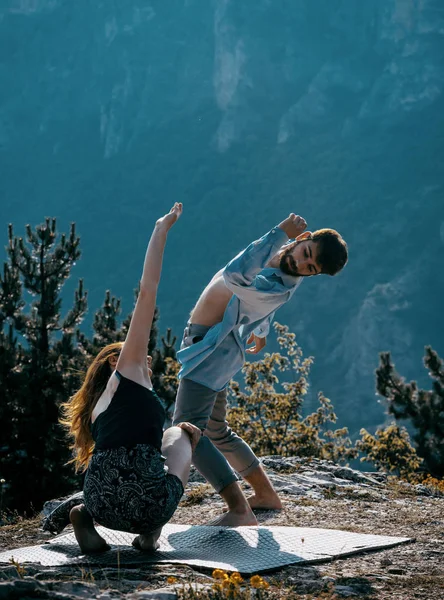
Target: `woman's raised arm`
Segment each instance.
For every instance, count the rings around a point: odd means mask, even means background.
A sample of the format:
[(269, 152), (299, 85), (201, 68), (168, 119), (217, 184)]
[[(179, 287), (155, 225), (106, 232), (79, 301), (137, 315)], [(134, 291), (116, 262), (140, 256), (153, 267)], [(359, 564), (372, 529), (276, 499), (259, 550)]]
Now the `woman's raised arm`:
[(175, 203), (168, 214), (157, 220), (147, 248), (140, 285), (140, 289), (128, 332), (116, 366), (117, 370), (127, 377), (147, 387), (151, 386), (147, 360), (147, 350), (156, 302), (157, 291), (161, 275), (163, 255), (168, 232), (182, 213), (182, 203)]

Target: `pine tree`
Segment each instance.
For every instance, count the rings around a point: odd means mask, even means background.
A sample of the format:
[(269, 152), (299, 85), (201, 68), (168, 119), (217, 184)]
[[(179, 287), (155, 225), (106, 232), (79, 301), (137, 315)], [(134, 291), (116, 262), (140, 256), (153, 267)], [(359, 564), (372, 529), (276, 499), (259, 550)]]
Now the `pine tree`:
[(0, 480), (5, 483), (0, 484), (0, 525), (2, 524), (3, 508), (7, 506), (11, 492), (10, 473), (8, 457), (12, 454), (17, 443), (17, 424), (20, 406), (19, 394), (22, 386), (23, 377), (17, 365), (21, 365), (22, 357), (22, 352), (17, 340), (12, 322), (14, 318), (17, 318), (24, 303), (21, 298), (22, 288), (18, 270), (4, 263), (3, 274), (0, 278), (0, 425)]
[(443, 362), (434, 350), (429, 346), (425, 348), (424, 364), (433, 382), (432, 389), (428, 391), (419, 389), (415, 381), (408, 383), (397, 373), (391, 359), (390, 353), (380, 353), (380, 365), (376, 371), (378, 393), (388, 400), (388, 412), (398, 420), (409, 420), (413, 428), (413, 440), (418, 456), (424, 460), (423, 465), (427, 472), (436, 477), (444, 477), (444, 373)]
[(124, 341), (128, 330), (131, 314), (120, 326), (118, 321), (121, 311), (121, 301), (115, 297), (107, 289), (103, 304), (95, 313), (93, 323), (93, 336), (91, 341), (83, 332), (77, 331), (77, 340), (80, 347), (87, 357), (88, 364), (98, 353), (106, 345), (120, 341)]
[[(55, 219), (46, 219), (45, 223), (34, 230), (26, 226), (26, 239), (14, 236), (13, 227), (9, 225), (8, 261), (5, 265), (1, 282), (0, 323), (1, 327), (0, 358), (2, 422), (9, 422), (9, 432), (2, 431), (1, 477), (6, 481), (7, 502), (19, 511), (27, 509), (32, 505), (37, 506), (45, 499), (69, 491), (73, 483), (72, 468), (62, 466), (70, 457), (64, 434), (58, 423), (58, 405), (71, 395), (78, 385), (78, 373), (83, 364), (83, 357), (74, 344), (76, 330), (86, 311), (87, 300), (81, 279), (76, 290), (73, 306), (62, 319), (60, 292), (80, 254), (78, 237), (73, 223), (68, 237), (64, 234), (58, 238)], [(32, 296), (28, 305), (21, 299), (24, 289)]]
[(161, 347), (158, 346), (157, 340), (158, 332), (157, 323), (159, 316), (159, 311), (156, 306), (151, 334), (149, 352), (153, 356), (152, 367), (153, 374), (152, 379), (153, 386), (157, 393), (164, 402), (168, 412), (174, 403), (176, 397), (178, 384), (177, 379), (178, 365), (176, 359), (176, 352), (175, 347), (176, 341), (176, 337), (172, 335), (172, 329), (168, 328), (165, 336), (161, 336)]

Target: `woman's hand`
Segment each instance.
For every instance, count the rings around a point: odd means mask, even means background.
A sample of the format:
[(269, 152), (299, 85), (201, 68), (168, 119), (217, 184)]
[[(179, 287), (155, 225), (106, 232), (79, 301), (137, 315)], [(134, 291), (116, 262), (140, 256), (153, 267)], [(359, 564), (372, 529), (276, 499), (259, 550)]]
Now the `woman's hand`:
[(181, 215), (182, 211), (182, 203), (175, 203), (168, 214), (158, 220), (150, 239), (145, 257), (139, 293), (126, 338), (116, 367), (125, 376), (142, 385), (150, 387), (150, 382), (147, 378), (147, 369), (150, 377), (151, 364), (147, 356), (147, 346), (149, 341), (156, 303), (157, 291), (160, 280), (164, 250), (166, 244), (168, 231)]
[(183, 207), (182, 203), (178, 203), (176, 202), (171, 209), (170, 212), (156, 221), (156, 228), (159, 228), (167, 232), (174, 224), (178, 220), (182, 213)]
[(188, 422), (182, 422), (177, 424), (177, 426), (185, 431), (189, 435), (191, 443), (192, 453), (194, 451), (202, 435), (201, 430), (196, 426)]

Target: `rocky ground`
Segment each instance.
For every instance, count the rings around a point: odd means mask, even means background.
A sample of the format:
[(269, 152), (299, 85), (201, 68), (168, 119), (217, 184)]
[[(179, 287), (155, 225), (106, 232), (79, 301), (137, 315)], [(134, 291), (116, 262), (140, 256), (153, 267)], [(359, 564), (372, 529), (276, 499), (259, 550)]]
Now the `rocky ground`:
[[(444, 498), (436, 489), (410, 485), (380, 474), (365, 474), (324, 461), (289, 458), (266, 457), (263, 462), (284, 503), (284, 509), (281, 513), (263, 512), (257, 515), (260, 524), (326, 528), (415, 538), (414, 543), (312, 566), (290, 566), (262, 576), (271, 586), (262, 592), (262, 598), (326, 599), (341, 598), (416, 600), (444, 599)], [(139, 568), (38, 568), (12, 565), (0, 569), (0, 600), (20, 600), (28, 598), (51, 598), (55, 600), (85, 598), (144, 600), (173, 600), (186, 584), (201, 584), (194, 597), (207, 598), (212, 581), (210, 572), (199, 572), (186, 566), (160, 566)], [(221, 512), (222, 503), (209, 487), (202, 482), (198, 473), (194, 472), (173, 522), (185, 524), (204, 524)], [(41, 543), (53, 536), (39, 530), (40, 518), (36, 518), (0, 527), (0, 548), (6, 549)]]

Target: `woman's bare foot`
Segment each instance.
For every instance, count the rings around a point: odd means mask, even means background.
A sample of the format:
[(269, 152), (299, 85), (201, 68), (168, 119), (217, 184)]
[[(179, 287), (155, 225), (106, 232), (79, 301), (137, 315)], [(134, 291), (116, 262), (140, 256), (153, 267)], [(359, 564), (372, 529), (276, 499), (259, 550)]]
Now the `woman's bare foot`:
[(92, 518), (86, 509), (85, 505), (81, 504), (72, 508), (69, 516), (74, 529), (74, 533), (81, 550), (84, 554), (103, 552), (110, 549), (110, 547), (104, 539), (99, 534), (95, 528)]
[(160, 543), (158, 541), (162, 528), (159, 528), (153, 532), (149, 534), (141, 534), (137, 536), (133, 539), (132, 545), (139, 550), (144, 551), (155, 551), (160, 547)]
[(241, 526), (255, 526), (258, 524), (255, 516), (251, 509), (247, 507), (247, 509), (239, 511), (230, 510), (226, 510), (226, 513), (207, 523), (207, 525), (216, 526), (236, 527)]

